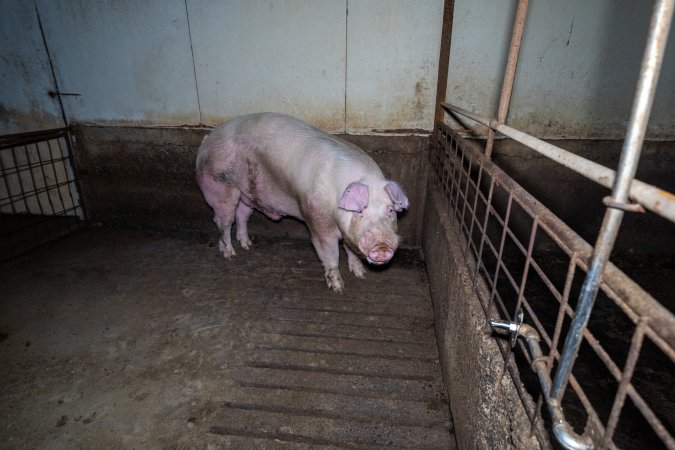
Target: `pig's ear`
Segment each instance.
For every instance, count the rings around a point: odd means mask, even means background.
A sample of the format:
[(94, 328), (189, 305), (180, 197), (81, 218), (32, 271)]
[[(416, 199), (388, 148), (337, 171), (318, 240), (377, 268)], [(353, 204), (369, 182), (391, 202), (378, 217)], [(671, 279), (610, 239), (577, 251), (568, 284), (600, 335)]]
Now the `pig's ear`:
[(407, 197), (402, 189), (396, 182), (390, 181), (385, 185), (385, 189), (391, 199), (394, 203), (394, 209), (397, 211), (401, 211), (408, 208), (409, 202)]
[(369, 197), (368, 186), (365, 184), (357, 182), (353, 182), (347, 186), (339, 202), (339, 207), (346, 210), (351, 211), (361, 212), (368, 204)]

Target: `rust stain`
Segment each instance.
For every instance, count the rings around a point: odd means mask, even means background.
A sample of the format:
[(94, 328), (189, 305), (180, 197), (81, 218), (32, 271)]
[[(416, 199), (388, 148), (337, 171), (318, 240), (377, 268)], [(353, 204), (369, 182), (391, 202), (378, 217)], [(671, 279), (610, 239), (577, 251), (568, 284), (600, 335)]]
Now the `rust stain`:
[(415, 86), (414, 105), (414, 110), (416, 118), (423, 117), (426, 111), (428, 96), (429, 87), (428, 87), (426, 79), (422, 78), (418, 80)]
[(397, 128), (395, 129), (371, 129), (370, 131), (374, 133), (383, 134), (421, 134), (425, 135), (431, 133), (431, 130), (424, 129), (420, 128)]
[(31, 108), (27, 111), (22, 111), (7, 108), (0, 104), (0, 134), (6, 134), (62, 127), (63, 123), (59, 116), (51, 114), (40, 107), (36, 101), (31, 101)]
[(658, 190), (658, 195), (664, 198), (668, 201), (675, 201), (675, 194), (673, 194), (667, 191), (662, 190)]

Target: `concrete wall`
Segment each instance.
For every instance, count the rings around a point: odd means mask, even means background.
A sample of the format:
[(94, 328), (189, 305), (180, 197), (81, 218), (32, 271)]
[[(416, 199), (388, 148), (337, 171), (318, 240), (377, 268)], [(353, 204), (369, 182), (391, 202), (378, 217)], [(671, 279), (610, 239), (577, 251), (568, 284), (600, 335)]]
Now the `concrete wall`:
[[(429, 187), (425, 205), (423, 247), (434, 308), (435, 328), (445, 384), (448, 391), (458, 445), (459, 449), (540, 449), (537, 439), (530, 434), (530, 423), (509, 374), (501, 377), (504, 361), (485, 319), (485, 314), (475, 293), (470, 272), (461, 251), (459, 238), (449, 215), (446, 204), (429, 174)], [(529, 407), (533, 409), (532, 399), (527, 397)], [(479, 283), (479, 289), (487, 289)]]

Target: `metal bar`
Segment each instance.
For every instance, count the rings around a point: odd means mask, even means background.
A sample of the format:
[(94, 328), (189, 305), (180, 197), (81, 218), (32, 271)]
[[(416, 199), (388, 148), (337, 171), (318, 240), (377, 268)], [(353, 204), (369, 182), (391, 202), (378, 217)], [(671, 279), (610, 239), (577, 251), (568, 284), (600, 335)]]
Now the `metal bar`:
[(455, 194), (455, 206), (456, 206), (454, 215), (455, 219), (459, 220), (459, 207), (458, 209), (460, 198), (460, 193), (462, 189), (462, 175), (464, 174), (463, 169), (464, 163), (464, 159), (466, 155), (466, 152), (462, 151), (461, 159), (458, 166), (456, 166), (458, 175), (456, 186), (457, 188)]
[(469, 234), (467, 240), (467, 246), (465, 252), (465, 256), (468, 252), (472, 242), (472, 238), (474, 226), (477, 222), (476, 212), (477, 213), (478, 198), (482, 195), (480, 191), (480, 185), (482, 177), (483, 171), (482, 165), (479, 165), (479, 170), (475, 190), (476, 188), (473, 204), (472, 215), (471, 226), (469, 230)]
[[(445, 140), (437, 151), (445, 151), (451, 144), (454, 151), (465, 153), (479, 171), (484, 170), (485, 187), (470, 183), (478, 189), (476, 196), (462, 199), (477, 204), (478, 195), (486, 210), (479, 214), (476, 208), (467, 207), (476, 217), (475, 225), (482, 235), (470, 244), (475, 261), (466, 254), (469, 264), (475, 263), (475, 271), (471, 276), (484, 313), (493, 308), (489, 298), (483, 298), (478, 287), (478, 271), (486, 278), (488, 296), (498, 280), (492, 280), (489, 275), (496, 269), (488, 270), (482, 256), (485, 245), (494, 257), (499, 253), (488, 238), (487, 227), (489, 215), (494, 215), (501, 226), (505, 224), (492, 205), (495, 186), (513, 194), (513, 199), (521, 207), (522, 211), (538, 221), (539, 229), (546, 233), (570, 258), (563, 292), (559, 293), (534, 259), (530, 263), (546, 286), (560, 304), (553, 337), (550, 339), (532, 311), (525, 297), (522, 302), (523, 307), (528, 310), (534, 323), (551, 350), (546, 359), (549, 367), (561, 357), (556, 350), (562, 327), (564, 316), (572, 317), (575, 311), (567, 304), (577, 267), (588, 272), (593, 248), (549, 211), (493, 163), (486, 158), (477, 143), (464, 140), (456, 133), (443, 124)], [(634, 324), (642, 320), (644, 332), (661, 351), (675, 362), (675, 316), (612, 264), (608, 262), (603, 272), (603, 281), (600, 287)], [(624, 390), (668, 449), (672, 447), (673, 439), (654, 413), (629, 382)], [(592, 435), (601, 439), (606, 432), (602, 421), (574, 376), (570, 375), (569, 385), (589, 415), (588, 426), (592, 427)], [(612, 376), (620, 383), (622, 379), (622, 371), (588, 329), (582, 335)], [(456, 187), (457, 163), (460, 159), (458, 154), (449, 163), (453, 165), (454, 179), (449, 183)], [(504, 317), (508, 317), (497, 291), (494, 299)], [(508, 229), (507, 233), (521, 252), (525, 253), (522, 245)], [(534, 404), (531, 409), (526, 408), (527, 415), (532, 419), (536, 413), (536, 408)], [(456, 204), (454, 213), (464, 205)], [(617, 448), (610, 440), (608, 448)], [(509, 371), (513, 377), (515, 373), (509, 365)], [(506, 353), (500, 342), (502, 354)], [(438, 175), (441, 168), (436, 168)]]
[(445, 0), (444, 5), (439, 57), (437, 85), (436, 100), (435, 123), (443, 123), (444, 117), (444, 113), (441, 104), (446, 98), (448, 74), (449, 72), (449, 64), (452, 36), (452, 31), (454, 19), (454, 0)]
[[(58, 176), (56, 172), (56, 167), (57, 159), (52, 158), (54, 156), (52, 151), (51, 140), (46, 142), (50, 158), (48, 162), (55, 182), (58, 184)], [(58, 194), (59, 198), (61, 202), (61, 209), (64, 210), (66, 209), (66, 203), (63, 198), (62, 189), (56, 185), (52, 185), (51, 188), (55, 189)], [(43, 166), (42, 170), (46, 181), (47, 177)], [(66, 161), (67, 161), (64, 157), (62, 160), (65, 169)], [(40, 161), (41, 165), (44, 164), (40, 156)], [(75, 202), (71, 202), (72, 205), (75, 205)], [(67, 190), (70, 192), (70, 189)], [(50, 199), (51, 202), (51, 196)]]
[[(485, 117), (443, 102), (442, 106), (448, 111), (465, 116), (507, 136), (585, 177), (601, 185), (611, 189), (616, 179), (616, 172), (613, 170), (579, 156), (520, 131)], [(629, 197), (651, 211), (675, 223), (675, 195), (669, 192), (635, 179), (633, 179), (630, 185)]]
[[(27, 164), (20, 164), (16, 167), (7, 168), (0, 173), (1, 175), (6, 176), (12, 175), (22, 171), (26, 169), (38, 168), (40, 163), (29, 163)], [(52, 159), (48, 162), (53, 162), (55, 163), (65, 161), (69, 158), (64, 157), (62, 158), (58, 158)], [(11, 147), (16, 147), (25, 144), (21, 143), (18, 144)], [(24, 145), (28, 145), (35, 142), (30, 142)], [(43, 142), (42, 140), (37, 142)], [(48, 142), (52, 140), (46, 141)]]
[(66, 134), (66, 128), (56, 128), (54, 129), (17, 133), (0, 136), (0, 150), (11, 147), (38, 142), (45, 140), (55, 139)]
[[(464, 192), (464, 198), (461, 216), (460, 222), (462, 227), (464, 226), (465, 222), (465, 216), (467, 205), (469, 202), (469, 188), (473, 182), (471, 178), (471, 173), (473, 165), (473, 158), (469, 157), (468, 161), (469, 163), (468, 169), (466, 173), (466, 184)], [(467, 231), (468, 233), (468, 226)]]
[(533, 260), (532, 257), (535, 239), (538, 226), (538, 221), (536, 218), (533, 222), (530, 235), (530, 239), (528, 245), (526, 259), (520, 286), (518, 290), (518, 298), (515, 310), (516, 311), (520, 309), (524, 298), (524, 294), (529, 272), (530, 264)]
[(644, 335), (645, 321), (641, 320), (638, 324), (633, 336), (629, 353), (626, 361), (617, 393), (613, 404), (603, 440), (603, 447), (606, 447), (611, 440), (617, 424), (618, 424), (619, 417), (625, 401), (628, 386), (630, 383), (641, 348)]
[(627, 389), (629, 397), (630, 397), (634, 404), (640, 411), (650, 424), (655, 432), (663, 442), (667, 449), (671, 450), (675, 448), (675, 439), (664, 425), (649, 407), (644, 400), (631, 384), (629, 384)]
[(478, 272), (479, 266), (482, 261), (482, 257), (485, 243), (487, 238), (487, 227), (489, 219), (491, 206), (495, 184), (495, 178), (491, 176), (491, 181), (489, 190), (488, 197), (485, 207), (485, 213), (483, 221), (483, 229), (481, 235), (481, 239), (478, 253), (476, 256), (477, 259), (476, 268), (472, 278), (472, 283), (475, 288)]
[[(555, 399), (549, 397), (547, 393), (550, 391), (551, 381), (546, 363), (546, 359), (542, 353), (539, 343), (539, 336), (536, 330), (527, 324), (522, 324), (518, 330), (518, 334), (526, 339), (531, 354), (532, 362), (532, 367), (535, 371), (538, 377), (543, 394), (544, 393), (546, 402), (551, 415), (553, 432), (559, 443), (567, 449), (577, 450), (592, 448), (592, 442), (588, 437), (577, 435), (572, 428), (566, 421), (560, 403)], [(490, 320), (490, 325), (494, 328), (509, 330), (511, 324), (505, 322)]]
[[(41, 193), (46, 193), (53, 188), (59, 188), (68, 186), (73, 182), (69, 181), (61, 182), (48, 187), (37, 188), (33, 190), (22, 193), (17, 194), (13, 194), (9, 197), (5, 198), (1, 200), (10, 200), (6, 203), (0, 203), (0, 206), (6, 206), (15, 203), (16, 200), (23, 200), (27, 204), (24, 200), (34, 197), (38, 198)], [(14, 214), (19, 214), (18, 212), (14, 212)]]
[[(519, 0), (517, 7), (516, 16), (513, 28), (511, 43), (507, 59), (507, 63), (503, 79), (497, 119), (500, 123), (505, 123), (508, 113), (518, 60), (524, 27), (528, 9), (528, 0)], [(485, 156), (490, 159), (494, 141), (494, 131), (490, 128), (488, 132), (487, 142), (485, 148)]]
[[(626, 138), (618, 168), (617, 178), (612, 195), (614, 201), (624, 203), (628, 200), (629, 188), (637, 168), (658, 79), (674, 9), (675, 0), (660, 0), (655, 5), (646, 48), (642, 64)], [(554, 379), (550, 396), (557, 399), (561, 398), (581, 343), (582, 333), (586, 326), (592, 310), (602, 277), (604, 267), (608, 260), (619, 230), (624, 212), (616, 208), (608, 208), (604, 217), (588, 272), (582, 287), (576, 312), (567, 335), (560, 362)]]
[(74, 164), (67, 128), (0, 136), (0, 177), (5, 191), (0, 199), (0, 207), (7, 215), (3, 214), (2, 238), (9, 252), (5, 252), (0, 258), (3, 261), (13, 258), (43, 243), (62, 237), (79, 228), (86, 222), (86, 213), (76, 191), (78, 184), (77, 170)]
[[(88, 222), (89, 220), (86, 206), (82, 196), (82, 191), (80, 183), (80, 175), (78, 166), (74, 156), (73, 147), (71, 139), (71, 132), (64, 133), (63, 140), (65, 144), (65, 153), (60, 140), (57, 141), (62, 155), (63, 155), (70, 161), (71, 177), (72, 177), (71, 182), (77, 195), (77, 202), (75, 201), (75, 197), (73, 194), (73, 188), (69, 189), (69, 193), (73, 204), (78, 206), (76, 213), (79, 218), (84, 222)], [(67, 169), (66, 172), (68, 176)]]
[[(463, 145), (480, 163), (491, 176), (491, 184), (489, 198), (490, 206), (492, 199), (492, 192), (496, 184), (508, 191), (514, 191), (516, 197), (520, 199), (519, 204), (530, 215), (539, 217), (540, 226), (555, 243), (569, 255), (576, 254), (579, 266), (586, 270), (592, 254), (593, 248), (577, 234), (545, 207), (534, 199), (529, 193), (491, 161), (487, 160), (483, 154), (478, 144), (470, 141), (462, 141)], [(611, 286), (617, 297), (633, 311), (635, 315), (649, 317), (648, 326), (654, 330), (658, 336), (668, 343), (671, 347), (675, 347), (675, 315), (657, 301), (648, 293), (610, 262), (605, 266), (604, 277), (607, 286)], [(485, 215), (485, 227), (490, 211), (489, 206)], [(481, 244), (485, 238), (485, 232), (482, 233)], [(480, 252), (478, 258), (483, 257)]]
[[(19, 187), (22, 192), (27, 192), (25, 187), (24, 182), (20, 172), (17, 177)], [(17, 165), (16, 147), (12, 147), (11, 150), (12, 161), (15, 166)], [(26, 210), (30, 212), (30, 207), (27, 201), (27, 197), (24, 197), (20, 200), (23, 200), (23, 205)], [(32, 228), (34, 238), (37, 242), (39, 240), (39, 236), (34, 228)]]
[[(66, 209), (59, 189), (56, 190), (60, 197), (61, 203), (58, 213), (51, 196), (49, 191), (54, 188), (48, 184), (48, 179), (46, 175), (44, 164), (41, 153), (41, 150), (38, 143), (34, 144), (36, 153), (38, 160), (42, 181), (43, 184), (46, 190), (45, 195), (49, 204), (51, 211), (51, 215), (54, 216), (60, 213)], [(57, 221), (58, 228), (60, 233), (63, 227), (61, 222)], [(49, 141), (45, 141), (49, 149)], [(50, 159), (52, 155), (50, 150), (50, 155)]]
[[(2, 238), (6, 236), (8, 241), (11, 254), (15, 254), (16, 252), (17, 245), (10, 235), (10, 233), (5, 234), (3, 230)], [(0, 180), (2, 180), (3, 184), (8, 196), (11, 195), (10, 186), (8, 179), (8, 177), (0, 176)], [(0, 152), (0, 174), (4, 174), (5, 170), (5, 163), (3, 157), (3, 152)], [(1, 214), (0, 217), (2, 217), (2, 230), (8, 229), (7, 222), (8, 222), (5, 214)], [(17, 212), (14, 202), (10, 201), (9, 204), (12, 214), (16, 214)], [(1, 201), (5, 199), (0, 199)]]
[(565, 309), (568, 305), (569, 298), (576, 269), (577, 254), (573, 254), (570, 258), (566, 278), (555, 324), (554, 332), (550, 347), (548, 359), (548, 366), (552, 367), (558, 344), (562, 330), (562, 327), (565, 315)]

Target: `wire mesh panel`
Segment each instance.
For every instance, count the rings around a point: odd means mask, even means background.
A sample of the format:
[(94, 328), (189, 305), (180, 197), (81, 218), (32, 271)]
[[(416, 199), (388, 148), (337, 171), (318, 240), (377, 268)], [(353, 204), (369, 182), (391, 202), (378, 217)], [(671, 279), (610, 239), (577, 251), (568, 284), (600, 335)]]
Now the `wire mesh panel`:
[(85, 213), (79, 197), (78, 182), (75, 172), (69, 138), (66, 129), (56, 129), (30, 133), (17, 134), (0, 137), (0, 260), (9, 259), (37, 246), (63, 236), (81, 227), (86, 220)]
[[(463, 138), (444, 124), (439, 123), (430, 152), (430, 161), (438, 187), (445, 195), (449, 214), (453, 218), (466, 260), (472, 272), (474, 285), (487, 321), (499, 317), (512, 322), (517, 312), (523, 310), (526, 322), (539, 332), (542, 350), (549, 374), (554, 373), (592, 253), (592, 247), (481, 153), (479, 145)], [(598, 299), (588, 326), (583, 333), (583, 344), (561, 401), (566, 418), (576, 432), (590, 437), (598, 448), (675, 448), (673, 437), (675, 425), (675, 315), (610, 262), (605, 270)], [(538, 379), (530, 367), (540, 362), (532, 360), (523, 341), (519, 341), (513, 354), (507, 340), (497, 339), (498, 344), (509, 365), (509, 370), (520, 393), (528, 392), (539, 401), (536, 411), (523, 404), (531, 420), (538, 417), (542, 402)]]

